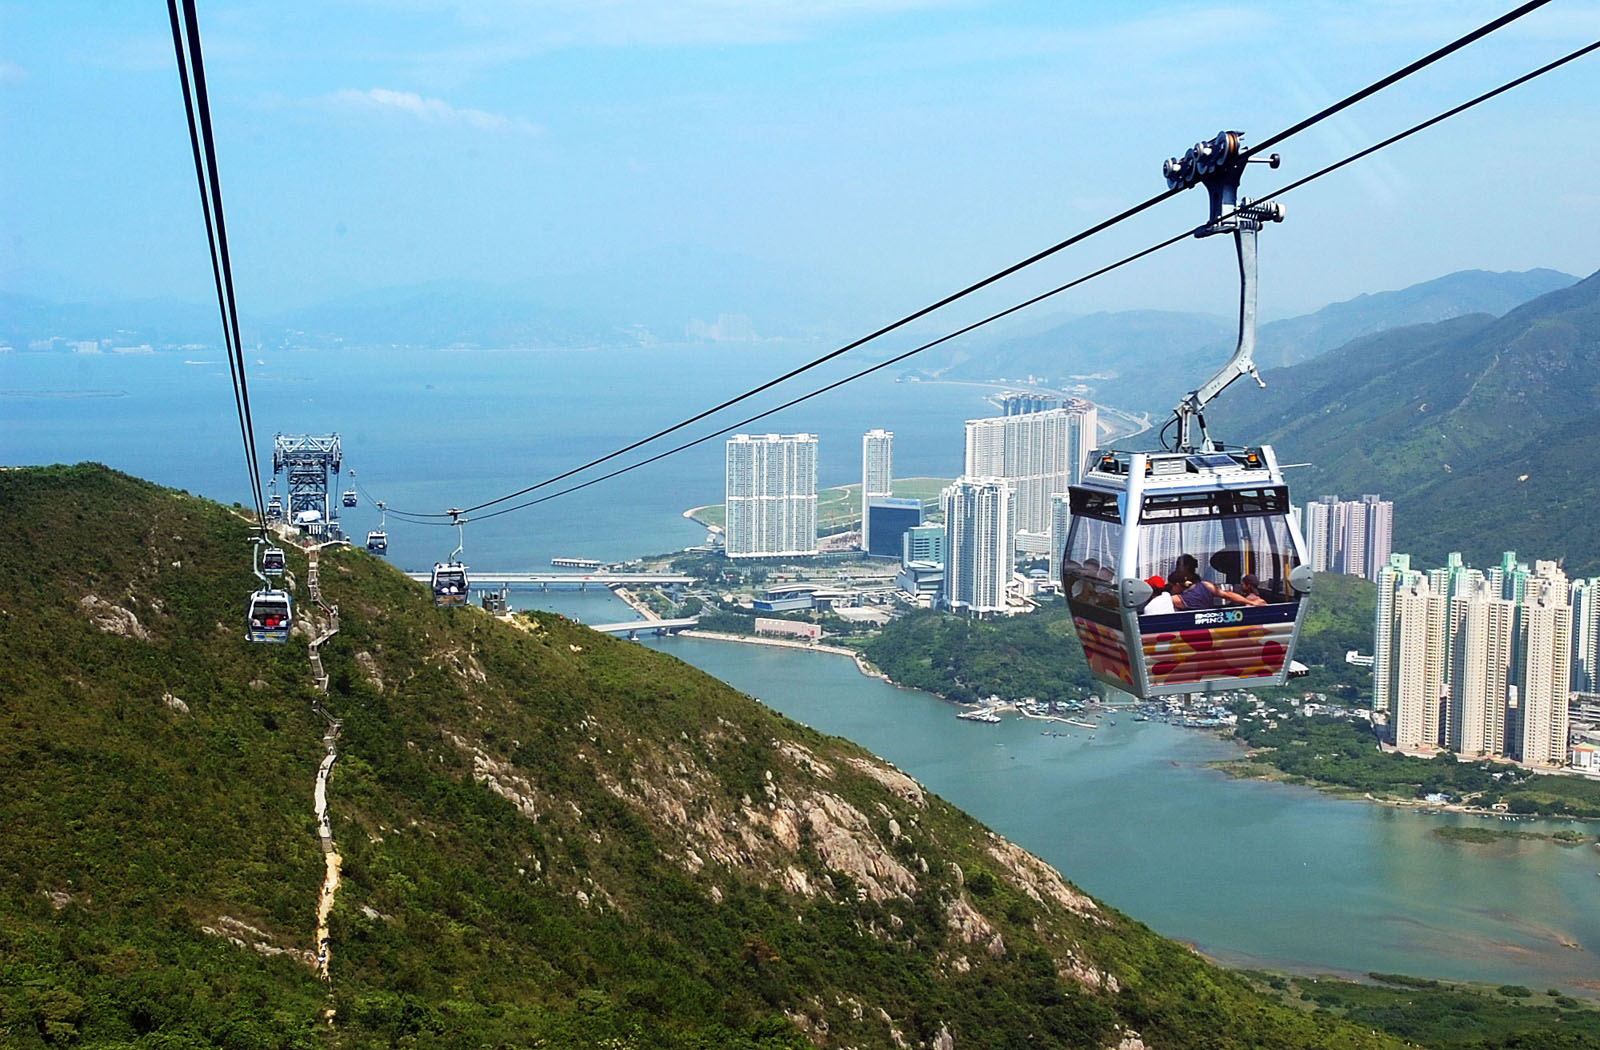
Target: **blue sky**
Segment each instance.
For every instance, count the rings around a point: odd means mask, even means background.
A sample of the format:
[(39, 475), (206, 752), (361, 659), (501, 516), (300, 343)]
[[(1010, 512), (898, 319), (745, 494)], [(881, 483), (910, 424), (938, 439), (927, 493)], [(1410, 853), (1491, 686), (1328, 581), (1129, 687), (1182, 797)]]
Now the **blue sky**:
[[(495, 283), (517, 291), (563, 273), (630, 281), (681, 258), (712, 299), (749, 281), (786, 282), (837, 293), (838, 324), (894, 317), (1162, 189), (1161, 160), (1228, 126), (1259, 139), (1510, 7), (1511, 1), (1352, 0), (1338, 3), (984, 3), (953, 0), (342, 0), (202, 2), (201, 22), (241, 309), (262, 314), (376, 288), (441, 280)], [(211, 283), (164, 3), (0, 3), (0, 289), (63, 299), (170, 296), (203, 303)], [(1274, 317), (1468, 268), (1554, 267), (1585, 275), (1600, 266), (1600, 56), (1588, 58), (1349, 171), (1285, 198), (1289, 221), (1263, 235), (1263, 310)], [(1246, 188), (1256, 194), (1600, 36), (1600, 2), (1560, 1), (1282, 147), (1284, 170), (1253, 169)], [(1227, 310), (1233, 294), (1232, 254), (1210, 241), (1181, 247), (1065, 298), (1052, 310), (1137, 308)], [(1196, 191), (1017, 280), (987, 301), (1003, 305), (1202, 220), (1205, 202)]]

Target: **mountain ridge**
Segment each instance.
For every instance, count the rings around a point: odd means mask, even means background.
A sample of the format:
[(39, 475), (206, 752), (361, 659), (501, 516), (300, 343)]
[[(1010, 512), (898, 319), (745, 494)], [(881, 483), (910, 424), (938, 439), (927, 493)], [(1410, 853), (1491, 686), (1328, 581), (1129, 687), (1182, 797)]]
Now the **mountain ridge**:
[(1296, 478), (1297, 499), (1376, 492), (1395, 501), (1394, 548), (1438, 564), (1449, 551), (1461, 550), (1477, 565), (1490, 564), (1504, 549), (1517, 549), (1536, 557), (1564, 560), (1571, 575), (1600, 573), (1600, 531), (1591, 510), (1600, 498), (1600, 484), (1592, 469), (1594, 441), (1600, 440), (1600, 284), (1599, 272), (1567, 288), (1548, 293), (1497, 318), (1478, 314), (1371, 335), (1297, 366), (1265, 373), (1266, 390), (1229, 393), (1207, 410), (1213, 433), (1229, 441), (1271, 441), (1284, 461), (1310, 460), (1314, 465), (1305, 483)]

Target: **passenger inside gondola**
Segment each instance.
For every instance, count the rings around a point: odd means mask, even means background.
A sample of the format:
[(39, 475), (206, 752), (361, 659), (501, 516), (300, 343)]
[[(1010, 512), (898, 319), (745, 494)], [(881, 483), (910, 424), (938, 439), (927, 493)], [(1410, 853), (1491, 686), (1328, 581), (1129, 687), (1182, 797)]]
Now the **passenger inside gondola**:
[(1141, 611), (1142, 616), (1166, 615), (1177, 611), (1173, 594), (1168, 583), (1163, 577), (1157, 575), (1148, 578), (1145, 582), (1152, 588), (1152, 596)]
[(1225, 601), (1237, 604), (1265, 604), (1264, 600), (1256, 596), (1254, 601), (1239, 592), (1207, 580), (1198, 573), (1198, 560), (1192, 554), (1182, 554), (1172, 572), (1173, 578), (1181, 582), (1182, 588), (1175, 598), (1175, 605), (1178, 609), (1187, 611), (1215, 608)]

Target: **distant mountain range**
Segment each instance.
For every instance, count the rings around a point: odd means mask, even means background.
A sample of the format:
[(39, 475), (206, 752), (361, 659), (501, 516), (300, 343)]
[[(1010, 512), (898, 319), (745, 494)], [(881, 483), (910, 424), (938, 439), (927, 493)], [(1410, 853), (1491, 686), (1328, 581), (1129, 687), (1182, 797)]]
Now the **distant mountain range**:
[[(241, 303), (241, 334), (247, 346), (406, 346), (516, 348), (646, 345), (657, 342), (737, 341), (855, 334), (877, 312), (864, 289), (837, 289), (826, 274), (788, 268), (735, 255), (686, 247), (657, 249), (616, 264), (547, 277), (514, 285), (445, 280), (359, 292), (278, 313), (257, 314)], [(171, 300), (56, 303), (34, 296), (0, 292), (0, 346), (64, 349), (70, 342), (109, 341), (115, 345), (177, 346), (218, 341), (219, 325), (214, 305)]]
[[(882, 308), (865, 289), (840, 289), (825, 274), (782, 270), (756, 260), (687, 248), (655, 250), (620, 264), (512, 286), (450, 280), (367, 291), (272, 315), (243, 314), (240, 327), (247, 346), (319, 346), (548, 347), (851, 337), (882, 321)], [(1128, 311), (1067, 317), (1019, 318), (985, 342), (966, 340), (927, 369), (955, 378), (1095, 376), (1088, 382), (1096, 399), (1119, 406), (1162, 408), (1224, 360), (1234, 339), (1235, 319), (1218, 315), (1153, 311)], [(1548, 269), (1523, 273), (1462, 272), (1402, 290), (1368, 295), (1261, 327), (1259, 360), (1266, 365), (1288, 365), (1384, 328), (1482, 312), (1497, 314), (1577, 279)], [(0, 346), (61, 350), (89, 340), (113, 346), (216, 344), (219, 330), (214, 307), (170, 299), (59, 304), (37, 297), (0, 293)]]
[(1347, 498), (1374, 491), (1396, 502), (1394, 546), (1434, 565), (1455, 549), (1479, 566), (1496, 559), (1503, 549), (1516, 549), (1529, 558), (1564, 559), (1569, 574), (1600, 573), (1600, 477), (1595, 449), (1600, 445), (1600, 276), (1599, 272), (1571, 286), (1542, 295), (1498, 318), (1484, 312), (1367, 335), (1304, 363), (1264, 373), (1266, 390), (1231, 388), (1206, 414), (1213, 434), (1231, 443), (1270, 440), (1284, 462), (1310, 461), (1309, 471), (1291, 473), (1298, 501), (1333, 492)]
[[(1095, 314), (1074, 318), (1047, 330), (1001, 342), (952, 362), (941, 374), (953, 378), (978, 379), (1041, 377), (1064, 383), (1086, 375), (1092, 398), (1103, 403), (1164, 413), (1182, 395), (1215, 371), (1228, 358), (1236, 339), (1236, 318), (1217, 315), (1152, 311)], [(1533, 298), (1574, 283), (1578, 278), (1548, 268), (1521, 272), (1462, 271), (1396, 291), (1365, 294), (1303, 316), (1267, 323), (1259, 327), (1256, 360), (1261, 367), (1279, 367), (1305, 361), (1359, 337), (1397, 327), (1481, 313), (1498, 316)]]

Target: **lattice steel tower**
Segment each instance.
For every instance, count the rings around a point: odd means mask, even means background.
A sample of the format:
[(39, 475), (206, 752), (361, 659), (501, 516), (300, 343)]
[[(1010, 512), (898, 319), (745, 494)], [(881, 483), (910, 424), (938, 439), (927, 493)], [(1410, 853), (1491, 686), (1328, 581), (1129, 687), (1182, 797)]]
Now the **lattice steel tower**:
[[(337, 522), (338, 502), (329, 498), (329, 492), (336, 489), (342, 459), (339, 435), (275, 435), (273, 474), (288, 472), (288, 517), (290, 522), (315, 534), (325, 528), (331, 539), (341, 535)], [(303, 511), (316, 511), (318, 526), (310, 529), (300, 516)], [(334, 484), (330, 486), (329, 471), (335, 476)]]

